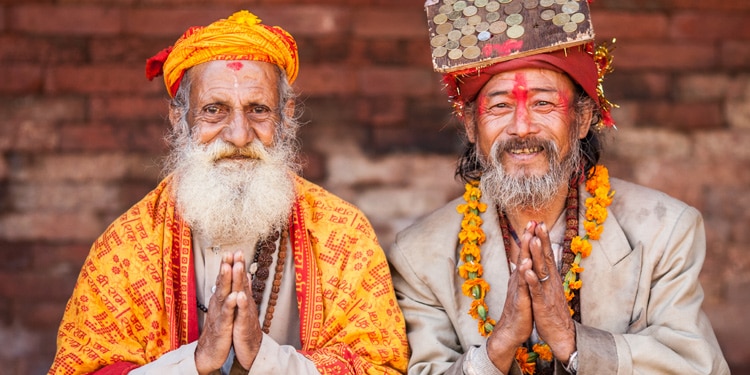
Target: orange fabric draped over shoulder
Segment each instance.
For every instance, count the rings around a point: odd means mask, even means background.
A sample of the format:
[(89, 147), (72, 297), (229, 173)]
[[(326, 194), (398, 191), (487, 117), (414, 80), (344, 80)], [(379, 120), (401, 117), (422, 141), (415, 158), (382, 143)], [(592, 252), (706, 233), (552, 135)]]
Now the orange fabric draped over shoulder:
[[(65, 311), (58, 334), (56, 355), (49, 374), (120, 374), (155, 360), (165, 353), (197, 339), (198, 333), (194, 270), (191, 255), (191, 231), (175, 211), (175, 201), (171, 191), (171, 178), (167, 178), (153, 191), (114, 222), (93, 245)], [(403, 316), (395, 298), (387, 261), (370, 224), (358, 209), (302, 178), (296, 177), (297, 196), (291, 217), (290, 234), (295, 265), (295, 279), (300, 317), (301, 353), (313, 361), (321, 373), (325, 375), (402, 373), (406, 371), (409, 352)]]

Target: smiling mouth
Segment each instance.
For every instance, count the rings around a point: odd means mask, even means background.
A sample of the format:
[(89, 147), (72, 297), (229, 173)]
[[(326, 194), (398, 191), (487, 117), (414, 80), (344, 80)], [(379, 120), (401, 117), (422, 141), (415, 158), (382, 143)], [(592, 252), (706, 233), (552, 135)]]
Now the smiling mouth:
[(512, 149), (509, 150), (510, 153), (516, 155), (525, 155), (538, 153), (543, 152), (544, 148), (540, 146), (535, 146), (537, 147), (531, 147)]

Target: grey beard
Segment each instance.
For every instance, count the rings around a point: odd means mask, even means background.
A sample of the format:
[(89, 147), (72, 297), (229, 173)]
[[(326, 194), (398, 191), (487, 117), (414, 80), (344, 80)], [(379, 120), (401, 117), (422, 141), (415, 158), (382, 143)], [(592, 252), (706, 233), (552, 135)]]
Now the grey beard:
[[(549, 206), (562, 187), (567, 186), (571, 178), (579, 166), (581, 158), (578, 139), (573, 136), (574, 140), (571, 144), (570, 152), (566, 155), (560, 155), (557, 145), (551, 141), (533, 139), (522, 141), (514, 140), (503, 142), (495, 142), (492, 147), (489, 158), (480, 156), (483, 171), (480, 183), (480, 188), (484, 197), (497, 205), (507, 212), (516, 212), (522, 210), (542, 210)], [(500, 159), (505, 150), (515, 147), (520, 143), (528, 143), (532, 145), (543, 145), (548, 160), (548, 172), (540, 176), (523, 174), (515, 175), (509, 175), (505, 170)]]
[(287, 222), (295, 196), (291, 148), (280, 144), (267, 149), (256, 139), (253, 144), (243, 149), (247, 157), (239, 160), (220, 159), (224, 155), (242, 153), (237, 148), (220, 140), (215, 141), (207, 145), (201, 145), (186, 136), (181, 139), (170, 157), (175, 180), (175, 191), (177, 208), (192, 230), (215, 243), (228, 244), (258, 240), (283, 227)]

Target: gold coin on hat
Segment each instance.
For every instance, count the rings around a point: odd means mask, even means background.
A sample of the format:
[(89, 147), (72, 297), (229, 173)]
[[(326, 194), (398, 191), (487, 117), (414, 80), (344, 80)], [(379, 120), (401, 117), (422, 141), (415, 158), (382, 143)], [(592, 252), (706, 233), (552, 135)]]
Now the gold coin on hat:
[(452, 50), (458, 48), (460, 45), (458, 40), (450, 40), (446, 43), (445, 47), (449, 50)]
[(439, 12), (441, 14), (450, 14), (452, 11), (453, 13), (453, 6), (449, 4), (445, 4), (441, 6), (440, 5)]
[(497, 0), (502, 4), (506, 4), (511, 2), (512, 1), (514, 0)]
[(463, 9), (463, 12), (464, 16), (469, 17), (476, 15), (477, 11), (478, 11), (476, 6), (470, 5)]
[(459, 49), (453, 49), (448, 52), (448, 57), (453, 60), (459, 59), (459, 58), (463, 57), (463, 52)]
[(444, 0), (443, 3), (447, 5), (451, 5), (451, 6), (458, 0)]
[(445, 45), (448, 41), (448, 38), (444, 35), (437, 35), (431, 39), (431, 44), (433, 47), (437, 47)]
[(468, 18), (468, 24), (471, 25), (475, 26), (482, 22), (482, 17), (479, 15), (475, 15)]
[(559, 13), (554, 16), (552, 20), (555, 25), (561, 27), (570, 21), (570, 15), (566, 13)]
[(578, 26), (578, 24), (572, 21), (567, 23), (562, 27), (565, 32), (570, 33), (574, 32), (577, 30)]
[(462, 28), (467, 25), (468, 21), (466, 18), (458, 18), (460, 19), (456, 19), (453, 23), (453, 26), (454, 28), (459, 30)]
[(523, 7), (526, 9), (533, 9), (539, 6), (539, 0), (523, 0)]
[(447, 14), (442, 14), (442, 13), (433, 17), (433, 22), (437, 25), (443, 24), (448, 21), (448, 17)]
[(448, 51), (447, 48), (443, 46), (439, 46), (433, 50), (432, 55), (434, 57), (442, 57), (446, 55)]
[(489, 0), (475, 0), (474, 3), (475, 6), (479, 8), (483, 8), (484, 7), (488, 4)]
[(543, 7), (548, 7), (552, 6), (555, 2), (555, 0), (540, 0), (540, 5)]
[(441, 24), (436, 27), (436, 32), (441, 35), (446, 35), (453, 29), (453, 25), (450, 21), (445, 23)]
[(496, 1), (490, 1), (485, 7), (486, 11), (489, 12), (494, 12), (500, 9), (500, 4)]
[(523, 21), (523, 17), (522, 15), (518, 13), (513, 13), (515, 14), (511, 14), (506, 17), (505, 22), (510, 26), (519, 25), (524, 22)]
[(540, 18), (543, 20), (547, 21), (552, 20), (556, 13), (553, 9), (547, 9), (543, 11), (542, 11), (540, 15)]
[(564, 13), (571, 14), (576, 13), (580, 9), (580, 5), (576, 2), (574, 1), (570, 1), (562, 5), (562, 10)]
[(506, 32), (507, 36), (512, 39), (516, 39), (520, 38), (524, 33), (525, 31), (522, 25), (514, 25), (510, 27), (509, 27), (507, 31)]
[(459, 40), (462, 36), (462, 34), (460, 30), (451, 30), (447, 35), (448, 40), (454, 40), (452, 41)]
[(463, 47), (469, 47), (474, 46), (476, 45), (478, 40), (476, 36), (472, 34), (473, 35), (467, 35), (463, 36), (460, 40), (460, 45)]
[(466, 59), (474, 59), (480, 56), (481, 52), (480, 48), (476, 46), (471, 46), (466, 48), (463, 52), (463, 57)]
[(504, 21), (497, 21), (493, 23), (491, 23), (489, 28), (489, 32), (495, 35), (501, 34), (507, 30), (508, 26)]
[(504, 13), (509, 15), (518, 13), (522, 10), (523, 6), (524, 5), (520, 2), (512, 2), (505, 6), (503, 9)]
[(480, 33), (486, 31), (490, 29), (490, 23), (486, 22), (482, 22), (477, 25), (476, 24), (475, 30)]
[(572, 15), (571, 16), (571, 21), (577, 23), (582, 23), (584, 20), (585, 22), (585, 16), (584, 14), (579, 12)]
[(456, 11), (463, 11), (467, 6), (467, 5), (466, 1), (460, 0), (453, 4), (453, 9)]
[(560, 5), (567, 3), (570, 0), (555, 0), (555, 4), (556, 3)]
[(449, 20), (455, 21), (456, 20), (460, 18), (462, 14), (462, 12), (453, 10), (448, 16)]
[(485, 17), (487, 21), (487, 22), (491, 23), (496, 21), (500, 19), (500, 14), (497, 12), (489, 12), (491, 13), (487, 13)]
[(461, 29), (461, 33), (466, 36), (467, 35), (474, 34), (475, 30), (475, 26), (471, 25), (466, 25)]

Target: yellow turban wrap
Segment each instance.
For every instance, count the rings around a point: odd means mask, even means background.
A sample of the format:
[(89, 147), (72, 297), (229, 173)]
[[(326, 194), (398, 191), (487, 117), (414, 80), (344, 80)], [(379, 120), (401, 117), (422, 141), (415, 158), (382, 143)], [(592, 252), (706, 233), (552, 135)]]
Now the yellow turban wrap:
[(248, 60), (266, 62), (276, 65), (286, 72), (289, 83), (295, 82), (299, 67), (297, 44), (291, 35), (279, 27), (263, 25), (258, 17), (248, 11), (244, 10), (235, 13), (226, 19), (222, 19), (204, 27), (191, 27), (178, 39), (174, 46), (169, 47), (147, 60), (146, 67), (146, 75), (149, 81), (163, 73), (165, 84), (170, 96), (174, 97), (184, 74), (188, 69), (201, 63), (218, 60)]

